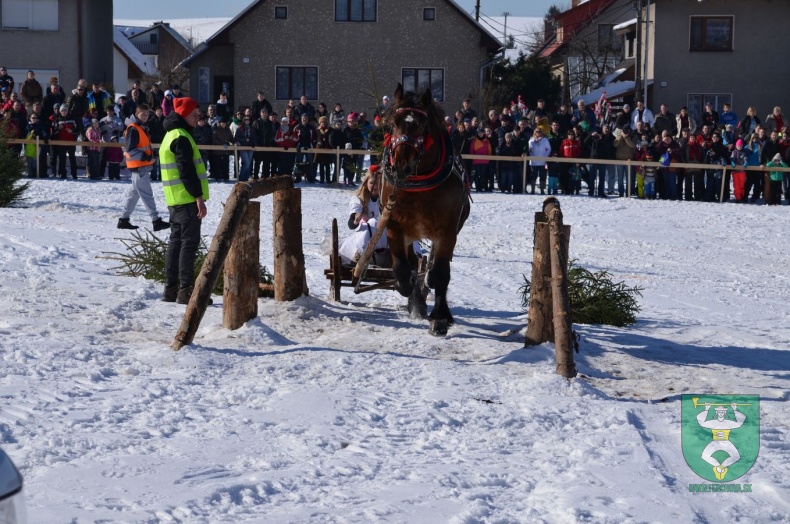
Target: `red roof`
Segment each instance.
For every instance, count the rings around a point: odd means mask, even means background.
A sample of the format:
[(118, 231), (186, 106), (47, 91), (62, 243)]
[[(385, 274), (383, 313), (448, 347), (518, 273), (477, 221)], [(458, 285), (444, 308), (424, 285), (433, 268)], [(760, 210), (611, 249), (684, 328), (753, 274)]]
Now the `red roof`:
[(562, 28), (563, 41), (571, 37), (579, 30), (593, 19), (598, 16), (617, 0), (590, 0), (576, 6), (555, 16), (558, 26)]

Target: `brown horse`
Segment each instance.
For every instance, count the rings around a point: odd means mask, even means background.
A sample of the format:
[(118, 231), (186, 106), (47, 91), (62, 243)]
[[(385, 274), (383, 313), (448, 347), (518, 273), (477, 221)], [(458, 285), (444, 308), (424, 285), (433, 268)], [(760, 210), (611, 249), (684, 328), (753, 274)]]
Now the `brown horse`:
[(390, 134), (386, 137), (382, 159), (382, 200), (389, 212), (387, 234), (398, 291), (409, 299), (410, 313), (425, 314), (425, 303), (419, 290), (416, 268), (417, 258), (412, 248), (413, 241), (429, 239), (432, 243), (428, 272), (424, 283), (435, 291), (435, 305), (429, 316), (431, 333), (441, 336), (446, 335), (448, 327), (454, 323), (446, 298), (450, 277), (450, 264), (458, 235), (470, 211), (469, 185), (459, 161), (454, 154), (449, 135), (443, 124), (440, 111), (428, 90), (420, 96), (412, 92), (405, 93), (399, 83), (394, 95), (394, 104), (383, 117), (383, 124)]

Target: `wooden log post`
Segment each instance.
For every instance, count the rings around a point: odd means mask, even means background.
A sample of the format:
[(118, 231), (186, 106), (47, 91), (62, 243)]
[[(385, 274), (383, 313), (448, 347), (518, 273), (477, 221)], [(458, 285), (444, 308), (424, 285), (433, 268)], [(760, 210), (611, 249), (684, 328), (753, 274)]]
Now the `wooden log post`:
[(273, 203), (274, 237), (274, 275), (275, 289), (274, 298), (278, 301), (289, 301), (294, 300), (308, 292), (306, 284), (305, 267), (302, 242), (301, 189), (291, 189), (286, 191), (281, 191), (275, 194)]
[(250, 199), (277, 191), (293, 188), (293, 178), (287, 175), (258, 181), (236, 183), (226, 202), (223, 214), (200, 272), (196, 280), (191, 298), (172, 346), (175, 351), (192, 342), (208, 305), (210, 296), (226, 258), (238, 226), (244, 215)]
[(576, 377), (577, 372), (574, 364), (572, 342), (573, 338), (570, 305), (569, 301), (567, 271), (568, 267), (568, 258), (566, 236), (563, 224), (563, 218), (557, 198), (549, 197), (544, 202), (544, 212), (547, 214), (550, 236), (551, 280), (556, 368), (557, 373), (566, 378)]
[(528, 313), (528, 324), (525, 336), (525, 346), (532, 346), (554, 340), (554, 328), (552, 320), (552, 298), (550, 285), (551, 271), (551, 263), (549, 249), (549, 228), (546, 215), (542, 212), (537, 212), (535, 216), (535, 223), (533, 239), (533, 257), (532, 272), (530, 284), (530, 297)]
[(258, 304), (260, 273), (260, 242), (259, 238), (260, 218), (260, 202), (249, 202), (231, 244), (224, 267), (223, 327), (233, 330), (240, 328), (247, 321), (258, 316)]

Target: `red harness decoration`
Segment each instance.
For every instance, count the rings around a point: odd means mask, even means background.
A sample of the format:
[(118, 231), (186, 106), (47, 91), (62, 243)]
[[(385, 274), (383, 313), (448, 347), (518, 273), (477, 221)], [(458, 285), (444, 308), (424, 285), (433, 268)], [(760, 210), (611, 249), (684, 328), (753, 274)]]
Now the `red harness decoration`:
[[(428, 191), (434, 189), (443, 183), (455, 171), (455, 155), (453, 154), (449, 134), (443, 131), (443, 140), (438, 141), (440, 149), (436, 163), (432, 169), (424, 173), (409, 176), (404, 180), (396, 180), (391, 169), (385, 169), (384, 174), (388, 182), (402, 190), (410, 192)], [(391, 168), (393, 161), (390, 146), (393, 141), (391, 135), (385, 135), (385, 158), (389, 157), (388, 163)], [(438, 145), (431, 135), (425, 135), (424, 140), (424, 150)], [(463, 172), (458, 166), (458, 174)]]

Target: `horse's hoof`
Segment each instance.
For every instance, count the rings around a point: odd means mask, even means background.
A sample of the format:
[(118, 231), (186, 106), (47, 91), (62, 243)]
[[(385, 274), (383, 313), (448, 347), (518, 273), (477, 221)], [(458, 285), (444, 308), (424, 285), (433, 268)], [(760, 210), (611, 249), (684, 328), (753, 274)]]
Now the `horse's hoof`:
[(430, 321), (430, 333), (435, 336), (446, 336), (448, 331), (448, 323), (446, 319), (437, 319)]
[(408, 311), (413, 319), (425, 319), (428, 314), (427, 309), (427, 305), (424, 300), (419, 300), (421, 299), (421, 295), (417, 293), (418, 297), (414, 297), (416, 293), (412, 293), (408, 300)]

